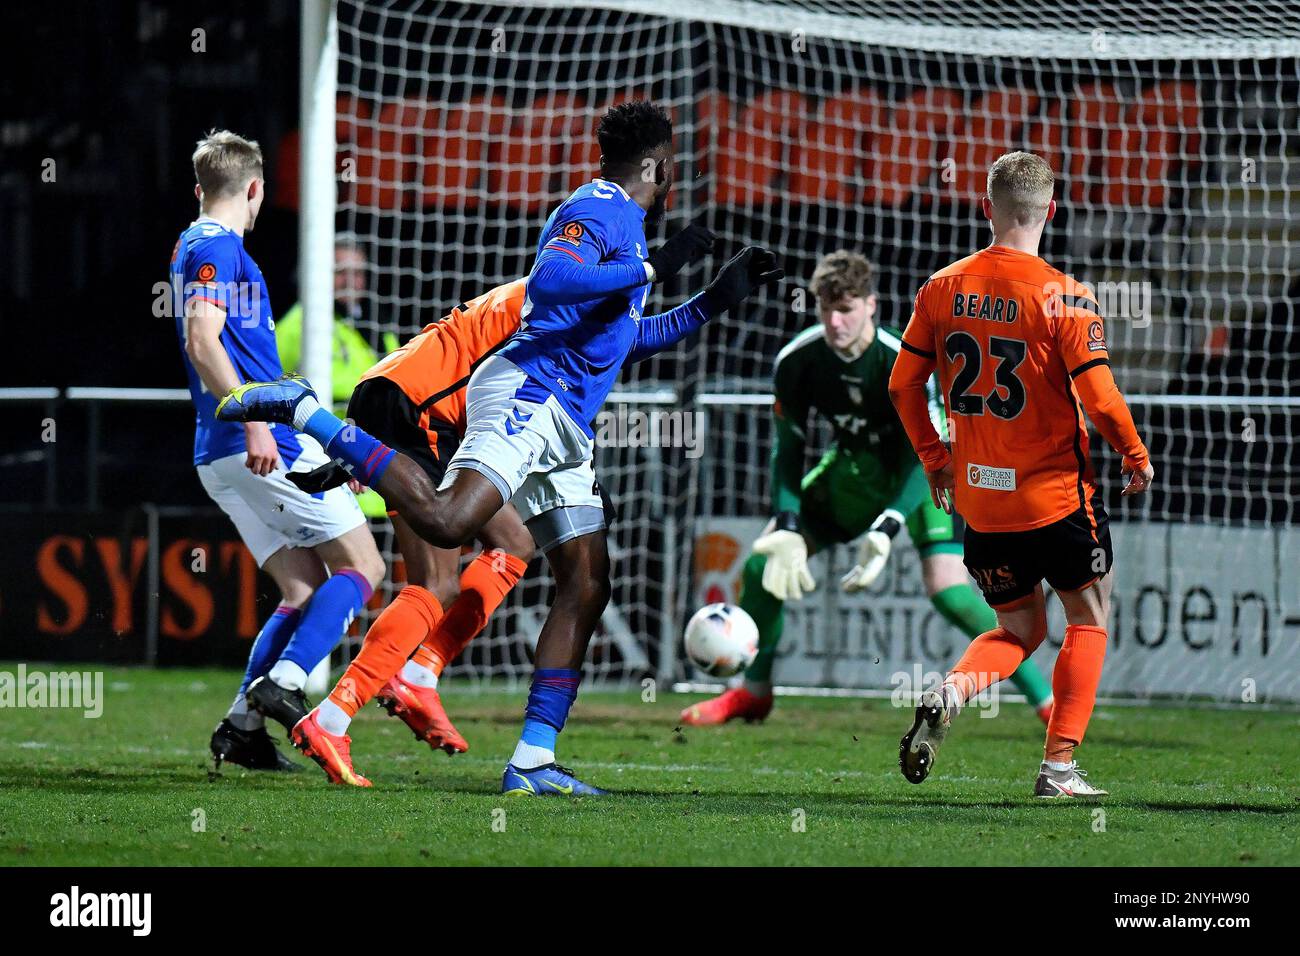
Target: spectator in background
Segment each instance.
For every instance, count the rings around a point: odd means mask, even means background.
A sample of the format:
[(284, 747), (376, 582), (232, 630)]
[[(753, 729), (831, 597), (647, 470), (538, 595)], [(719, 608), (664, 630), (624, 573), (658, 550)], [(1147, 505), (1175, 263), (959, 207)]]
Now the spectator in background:
[[(379, 360), (369, 340), (352, 324), (359, 319), (367, 286), (368, 260), (353, 237), (344, 235), (336, 240), (334, 262), (334, 314), (332, 344), (332, 395), (336, 414), (345, 417), (349, 399), (363, 374)], [(276, 343), (282, 366), (289, 371), (301, 371), (302, 337), (302, 304), (298, 301), (275, 324)], [(385, 517), (386, 509), (381, 497), (371, 489), (357, 496), (363, 512), (370, 518)], [(389, 333), (385, 337), (385, 349), (389, 351), (397, 347), (396, 337)]]

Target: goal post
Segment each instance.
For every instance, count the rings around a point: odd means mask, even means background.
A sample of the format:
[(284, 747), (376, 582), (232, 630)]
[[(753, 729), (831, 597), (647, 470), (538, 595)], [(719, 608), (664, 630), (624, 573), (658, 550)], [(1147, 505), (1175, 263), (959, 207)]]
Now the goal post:
[[(301, 142), (299, 180), (301, 187), (298, 271), (303, 320), (300, 370), (322, 396), (332, 395), (332, 349), (334, 312), (334, 253), (337, 194), (335, 115), (338, 68), (338, 36), (335, 0), (300, 0), (301, 31), (300, 116)], [(309, 674), (307, 691), (321, 697), (329, 690), (330, 662), (326, 658)]]
[[(1005, 150), (1024, 147), (1045, 154), (1058, 174), (1059, 213), (1045, 234), (1044, 257), (1094, 288), (1106, 313), (1113, 366), (1158, 468), (1153, 494), (1120, 500), (1119, 461), (1094, 435), (1094, 459), (1112, 517), (1118, 573), (1105, 693), (1300, 700), (1300, 510), (1297, 506), (1300, 228), (1291, 219), (1300, 177), (1296, 127), (1300, 14), (1280, 0), (1238, 5), (1002, 0), (969, 8), (930, 0), (740, 0), (466, 3), (338, 1), (337, 115), (340, 224), (367, 252), (371, 279), (365, 332), (407, 337), (457, 303), (527, 272), (546, 213), (598, 169), (593, 127), (610, 103), (650, 96), (672, 111), (678, 138), (678, 185), (666, 228), (701, 217), (719, 236), (722, 255), (751, 242), (774, 249), (788, 277), (780, 290), (709, 326), (698, 336), (624, 372), (598, 447), (597, 471), (622, 510), (612, 537), (615, 592), (587, 663), (592, 680), (689, 679), (678, 641), (686, 616), (709, 596), (734, 599), (739, 567), (769, 510), (770, 378), (776, 351), (817, 317), (807, 283), (817, 258), (842, 246), (866, 252), (880, 267), (880, 321), (901, 328), (916, 290), (930, 273), (988, 241), (978, 202), (987, 165)], [(857, 598), (838, 593), (830, 566), (849, 559), (842, 549), (817, 558), (818, 594), (790, 608), (775, 679), (778, 683), (887, 689), (900, 673), (944, 667), (964, 641), (926, 603), (914, 551), (900, 547), (876, 588)], [(539, 563), (450, 675), (454, 682), (524, 678), (551, 586)], [(716, 263), (697, 266), (653, 296), (654, 312), (699, 289)]]

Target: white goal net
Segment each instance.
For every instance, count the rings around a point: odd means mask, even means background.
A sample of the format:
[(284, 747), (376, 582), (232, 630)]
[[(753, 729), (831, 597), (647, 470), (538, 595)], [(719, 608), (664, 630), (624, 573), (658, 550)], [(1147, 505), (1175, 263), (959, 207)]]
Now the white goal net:
[[(610, 411), (621, 414), (599, 451), (598, 472), (622, 510), (613, 537), (615, 593), (590, 653), (592, 679), (689, 678), (678, 648), (682, 621), (706, 596), (732, 598), (749, 542), (768, 514), (769, 386), (776, 351), (817, 317), (806, 284), (817, 258), (840, 247), (861, 250), (880, 266), (882, 322), (902, 327), (916, 289), (931, 272), (988, 241), (978, 202), (988, 163), (1011, 147), (1038, 150), (1058, 169), (1060, 211), (1046, 233), (1044, 257), (1095, 288), (1108, 317), (1114, 367), (1159, 471), (1154, 494), (1120, 501), (1117, 458), (1097, 439), (1095, 460), (1110, 508), (1119, 569), (1105, 692), (1128, 694), (1300, 700), (1300, 510), (1298, 503), (1300, 240), (1293, 210), (1300, 184), (1300, 11), (1281, 0), (1232, 4), (999, 0), (994, 3), (717, 0), (483, 4), (339, 1), (338, 128), (341, 177), (339, 228), (359, 237), (372, 265), (368, 334), (407, 336), (454, 305), (528, 271), (544, 217), (571, 189), (597, 175), (596, 120), (612, 102), (646, 96), (672, 109), (679, 151), (678, 186), (664, 233), (702, 215), (727, 252), (753, 242), (775, 250), (789, 278), (779, 292), (626, 374)], [(834, 589), (836, 553), (818, 559), (819, 593), (792, 609), (775, 677), (778, 683), (888, 689), (897, 672), (944, 667), (963, 641), (925, 603), (915, 557), (904, 547), (870, 595), (848, 598)], [(450, 675), (474, 680), (525, 677), (550, 588), (540, 561)], [(647, 447), (635, 425), (651, 412), (678, 413), (674, 447)], [(657, 305), (668, 307), (699, 287), (707, 272), (700, 266), (661, 292)]]

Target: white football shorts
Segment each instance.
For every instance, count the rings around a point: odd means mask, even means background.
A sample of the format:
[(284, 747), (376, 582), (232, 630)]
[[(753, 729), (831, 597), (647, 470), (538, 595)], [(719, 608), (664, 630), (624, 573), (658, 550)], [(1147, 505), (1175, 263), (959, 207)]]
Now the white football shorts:
[[(285, 470), (278, 470), (265, 477), (255, 475), (245, 467), (246, 454), (241, 452), (197, 467), (200, 480), (209, 496), (231, 519), (259, 567), (273, 554), (285, 547), (314, 547), (341, 536), (366, 521), (352, 492), (346, 487), (335, 488), (316, 497), (307, 494), (288, 481)], [(295, 435), (303, 450), (289, 471), (308, 472), (329, 460), (318, 442), (306, 435)]]
[(475, 470), (491, 480), (506, 501), (512, 502), (525, 522), (558, 508), (593, 508), (604, 511), (593, 468), (594, 443), (568, 415), (549, 391), (528, 379), (524, 371), (503, 357), (491, 356), (478, 367), (467, 385), (467, 425), (464, 437), (448, 465), (445, 487), (457, 469)]

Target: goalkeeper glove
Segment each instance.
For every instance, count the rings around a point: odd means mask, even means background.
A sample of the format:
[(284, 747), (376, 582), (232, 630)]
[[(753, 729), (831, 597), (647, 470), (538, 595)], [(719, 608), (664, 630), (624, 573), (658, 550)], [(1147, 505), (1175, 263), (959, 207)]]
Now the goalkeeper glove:
[(883, 570), (891, 552), (893, 537), (897, 534), (903, 523), (903, 515), (893, 509), (886, 509), (875, 521), (859, 545), (857, 564), (841, 578), (841, 589), (847, 593), (854, 593), (867, 588), (875, 581)]
[(814, 590), (815, 584), (807, 565), (807, 546), (802, 536), (797, 530), (797, 515), (787, 512), (777, 517), (775, 528), (759, 537), (754, 543), (753, 552), (767, 556), (762, 578), (762, 587), (779, 600), (798, 600), (807, 592)]
[(747, 246), (726, 263), (704, 291), (711, 314), (715, 316), (743, 302), (763, 286), (777, 281), (785, 276), (772, 252), (759, 247)]
[(672, 277), (688, 264), (697, 260), (712, 249), (714, 242), (714, 234), (700, 223), (692, 223), (668, 239), (665, 243), (649, 253), (646, 260), (651, 270), (650, 281), (661, 283)]

